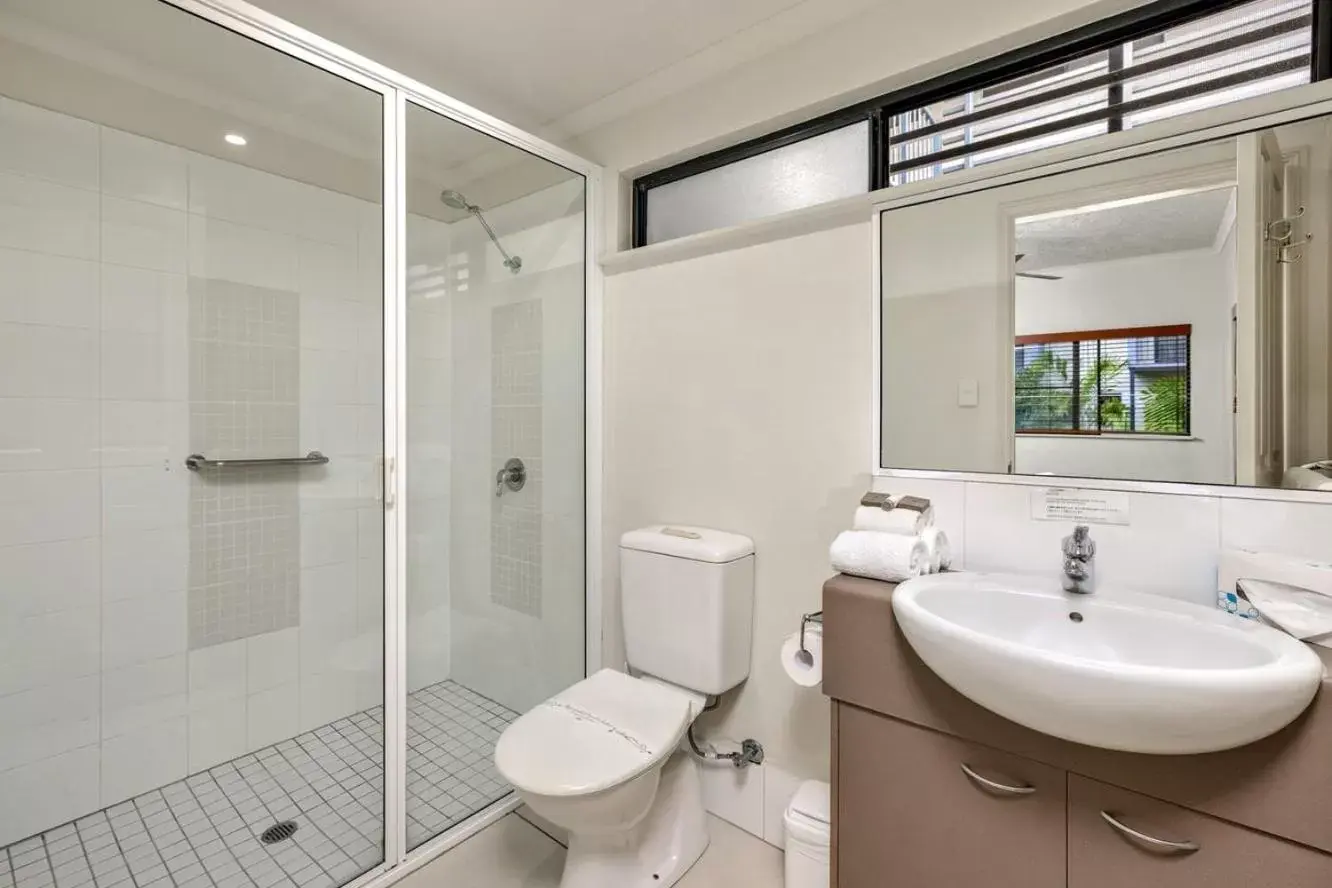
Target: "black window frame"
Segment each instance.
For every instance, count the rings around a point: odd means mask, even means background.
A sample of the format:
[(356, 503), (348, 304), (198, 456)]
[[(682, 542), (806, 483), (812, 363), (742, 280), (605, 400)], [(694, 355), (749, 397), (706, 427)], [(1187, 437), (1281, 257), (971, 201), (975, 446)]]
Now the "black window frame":
[[(890, 150), (886, 123), (894, 115), (1045, 70), (1097, 52), (1113, 51), (1116, 47), (1186, 23), (1244, 5), (1252, 0), (1158, 0), (1143, 6), (903, 88), (683, 162), (636, 178), (633, 182), (631, 242), (633, 249), (647, 245), (647, 198), (649, 190), (868, 120), (870, 158), (868, 191), (888, 187)], [(1332, 0), (1311, 0), (1312, 27), (1310, 61), (1310, 82), (1332, 79)], [(1109, 132), (1122, 130), (1122, 112), (1107, 114)], [(1022, 133), (1024, 139), (1035, 133)]]

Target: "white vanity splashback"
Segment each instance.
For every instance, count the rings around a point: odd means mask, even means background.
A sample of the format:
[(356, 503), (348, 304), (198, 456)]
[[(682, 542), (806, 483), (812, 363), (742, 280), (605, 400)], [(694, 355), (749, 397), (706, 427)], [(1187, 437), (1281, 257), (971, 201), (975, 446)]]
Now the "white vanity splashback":
[[(1128, 524), (1120, 525), (1091, 523), (1091, 534), (1097, 545), (1097, 568), (1102, 590), (1123, 584), (1212, 607), (1215, 600), (1218, 554), (1222, 548), (1243, 548), (1332, 561), (1332, 505), (1191, 495), (1128, 492), (1114, 495), (1128, 497)], [(876, 476), (873, 490), (923, 496), (933, 500), (937, 524), (947, 532), (955, 554), (955, 570), (1056, 573), (1060, 568), (1060, 540), (1069, 533), (1073, 521), (1050, 521), (1033, 519), (1032, 497), (1045, 488), (1018, 484)]]

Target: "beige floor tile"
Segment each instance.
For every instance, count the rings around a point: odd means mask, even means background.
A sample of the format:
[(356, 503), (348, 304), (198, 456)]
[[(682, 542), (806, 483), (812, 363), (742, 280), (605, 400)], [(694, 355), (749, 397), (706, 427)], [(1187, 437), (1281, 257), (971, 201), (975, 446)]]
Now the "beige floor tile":
[[(487, 888), (557, 888), (564, 863), (564, 848), (516, 815), (509, 815), (400, 882), (401, 888), (456, 888), (475, 885)], [(782, 888), (782, 854), (779, 850), (719, 819), (711, 818), (712, 843), (703, 857), (678, 884), (679, 888)]]

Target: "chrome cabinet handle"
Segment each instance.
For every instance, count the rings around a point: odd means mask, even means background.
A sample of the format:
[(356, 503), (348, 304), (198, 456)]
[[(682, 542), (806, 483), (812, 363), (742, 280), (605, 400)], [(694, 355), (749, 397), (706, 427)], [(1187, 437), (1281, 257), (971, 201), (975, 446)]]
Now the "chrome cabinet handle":
[(1029, 785), (1013, 786), (996, 782), (986, 778), (976, 772), (965, 763), (961, 763), (960, 768), (965, 775), (980, 787), (1001, 795), (1023, 796), (1035, 793), (1036, 787)]
[(1114, 815), (1106, 811), (1100, 811), (1101, 817), (1114, 829), (1123, 835), (1140, 843), (1148, 849), (1162, 854), (1181, 855), (1190, 854), (1200, 850), (1200, 846), (1192, 841), (1176, 842), (1160, 839), (1135, 830), (1120, 822)]

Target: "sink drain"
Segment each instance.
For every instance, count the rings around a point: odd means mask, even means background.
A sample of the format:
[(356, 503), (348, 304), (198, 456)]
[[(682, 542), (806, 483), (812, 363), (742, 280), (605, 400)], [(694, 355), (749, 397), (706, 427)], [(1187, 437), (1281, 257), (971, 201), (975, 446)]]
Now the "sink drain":
[(266, 844), (275, 844), (290, 838), (298, 830), (298, 826), (294, 821), (288, 820), (273, 825), (266, 829), (260, 836), (261, 840)]

